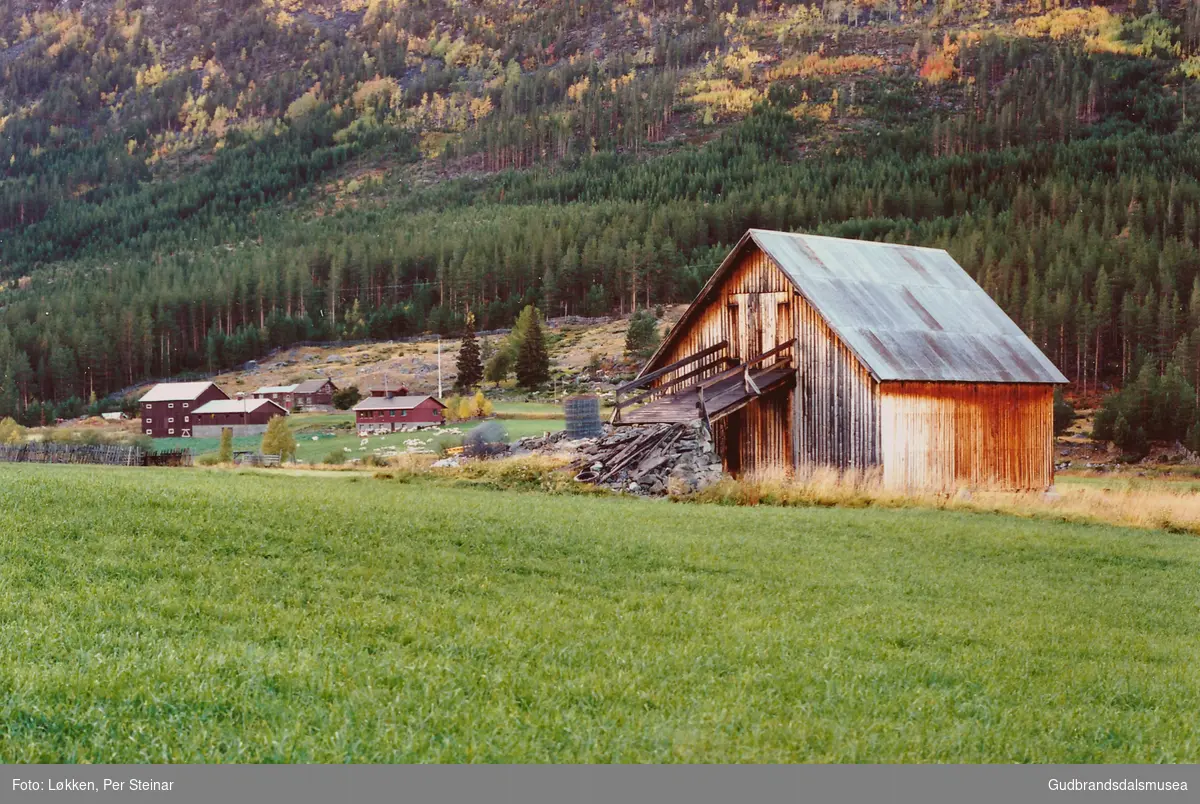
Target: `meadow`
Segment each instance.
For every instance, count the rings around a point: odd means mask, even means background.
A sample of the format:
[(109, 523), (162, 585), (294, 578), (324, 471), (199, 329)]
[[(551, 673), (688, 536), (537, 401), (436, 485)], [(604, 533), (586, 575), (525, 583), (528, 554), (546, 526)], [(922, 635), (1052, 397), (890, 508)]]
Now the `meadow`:
[[(344, 451), (349, 458), (359, 457), (377, 450), (394, 448), (403, 453), (406, 440), (415, 439), (426, 440), (428, 448), (435, 449), (443, 442), (450, 443), (451, 438), (427, 432), (395, 433), (370, 437), (365, 449), (354, 429), (353, 413), (298, 413), (288, 417), (289, 425), (297, 437), (297, 460), (306, 463), (319, 463), (333, 451)], [(534, 403), (503, 403), (504, 411), (498, 413), (497, 418), (511, 440), (563, 429), (565, 425), (561, 406), (541, 405)], [(159, 450), (178, 449), (191, 449), (196, 457), (218, 453), (220, 438), (161, 438), (154, 441), (154, 447)], [(233, 444), (235, 451), (259, 452), (262, 436), (235, 437)], [(480, 420), (447, 423), (446, 427), (457, 428), (465, 434), (481, 424)], [(556, 417), (551, 415), (554, 410), (559, 411)]]
[(1195, 611), (1200, 541), (1180, 534), (946, 510), (741, 507), (476, 489), (353, 474), (0, 465), (0, 759), (7, 762), (1200, 762), (1200, 669)]

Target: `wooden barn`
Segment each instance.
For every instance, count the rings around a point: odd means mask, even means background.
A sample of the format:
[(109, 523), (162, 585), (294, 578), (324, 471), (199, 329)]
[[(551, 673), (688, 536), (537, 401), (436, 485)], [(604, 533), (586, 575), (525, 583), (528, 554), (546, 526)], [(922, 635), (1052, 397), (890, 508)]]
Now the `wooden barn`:
[(288, 411), (280, 404), (269, 399), (244, 398), (240, 396), (236, 399), (212, 400), (196, 410), (194, 416), (195, 422), (193, 430), (195, 437), (202, 438), (220, 437), (222, 429), (231, 429), (235, 437), (254, 436), (264, 434), (270, 421), (274, 417), (288, 415)]
[(153, 438), (192, 437), (195, 411), (210, 401), (228, 399), (228, 395), (211, 381), (192, 382), (158, 383), (139, 400), (141, 416), (142, 431)]
[(1053, 389), (1067, 379), (944, 250), (752, 229), (739, 241), (638, 376), (618, 390), (614, 424), (704, 420), (712, 430), (726, 470), (735, 475), (762, 470), (829, 468), (878, 473), (886, 486), (906, 490), (953, 490), (961, 487), (1021, 490), (1049, 488), (1053, 481)]

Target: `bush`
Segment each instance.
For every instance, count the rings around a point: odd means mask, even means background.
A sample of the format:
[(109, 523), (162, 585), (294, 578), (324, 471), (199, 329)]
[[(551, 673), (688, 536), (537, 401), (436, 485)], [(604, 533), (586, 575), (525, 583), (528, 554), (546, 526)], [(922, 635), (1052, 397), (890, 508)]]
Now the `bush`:
[(642, 357), (646, 357), (653, 353), (661, 341), (658, 331), (658, 322), (653, 313), (647, 310), (638, 310), (632, 316), (626, 337), (625, 349), (627, 353)]
[(436, 450), (439, 455), (444, 457), (448, 454), (448, 450), (455, 447), (463, 446), (464, 440), (462, 436), (454, 435), (449, 435), (439, 439), (436, 445)]
[(349, 410), (361, 400), (362, 396), (357, 386), (351, 386), (336, 390), (332, 397), (334, 407), (339, 410)]
[(333, 450), (322, 459), (322, 463), (333, 465), (341, 465), (345, 463), (347, 459), (344, 451), (340, 449), (336, 450)]
[(196, 460), (196, 464), (200, 466), (214, 466), (219, 464), (222, 462), (218, 454), (208, 454), (200, 456)]
[[(1105, 397), (1094, 420), (1093, 437), (1098, 440), (1110, 440), (1130, 456), (1143, 457), (1148, 451), (1150, 441), (1185, 441), (1198, 422), (1194, 388), (1175, 363), (1169, 363), (1160, 376), (1151, 362), (1146, 362), (1136, 374), (1136, 379), (1120, 391)], [(1058, 416), (1056, 405), (1056, 425)]]
[(233, 460), (233, 432), (232, 428), (222, 428), (218, 453), (217, 460), (222, 463), (231, 463)]
[(270, 419), (266, 431), (263, 436), (260, 449), (263, 455), (280, 455), (280, 461), (284, 462), (295, 456), (297, 447), (296, 441), (285, 416), (277, 416)]
[(480, 425), (467, 434), (463, 442), (464, 454), (470, 457), (485, 458), (504, 454), (508, 452), (508, 436), (506, 430), (499, 422), (491, 421)]
[(1072, 405), (1065, 400), (1062, 395), (1061, 390), (1056, 388), (1054, 392), (1053, 415), (1054, 431), (1056, 435), (1060, 435), (1067, 430), (1076, 418), (1076, 412)]

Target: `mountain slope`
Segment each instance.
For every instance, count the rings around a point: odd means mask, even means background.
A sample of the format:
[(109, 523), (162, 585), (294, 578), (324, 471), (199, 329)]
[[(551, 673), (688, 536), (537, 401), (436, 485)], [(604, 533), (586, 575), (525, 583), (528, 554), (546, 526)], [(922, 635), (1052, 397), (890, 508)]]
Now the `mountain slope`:
[(34, 421), (66, 412), (144, 378), (221, 369), (293, 341), (455, 332), (469, 310), (484, 328), (504, 327), (529, 302), (556, 314), (596, 314), (689, 299), (743, 229), (754, 226), (916, 242), (947, 247), (1083, 389), (1173, 362), (1194, 383), (1200, 321), (1200, 151), (1194, 123), (1197, 21), (1188, 6), (1121, 15), (1102, 6), (1031, 13), (1010, 6), (715, 4), (344, 2), (141, 3), (125, 1), (0, 9), (0, 279), (0, 413)]

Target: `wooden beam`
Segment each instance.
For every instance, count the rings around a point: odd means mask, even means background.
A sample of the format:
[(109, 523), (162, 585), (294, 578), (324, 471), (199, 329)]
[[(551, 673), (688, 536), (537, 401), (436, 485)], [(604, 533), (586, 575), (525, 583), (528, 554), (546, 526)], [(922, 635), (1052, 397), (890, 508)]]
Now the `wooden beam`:
[(695, 353), (655, 371), (637, 378), (617, 388), (616, 393), (623, 393), (642, 386), (651, 381), (722, 350), (728, 347), (728, 341), (723, 341), (713, 346)]
[(753, 366), (787, 349), (790, 349), (797, 341), (793, 338), (754, 358), (746, 362), (747, 367)]
[(663, 392), (679, 384), (725, 363), (735, 362), (733, 358), (726, 356), (722, 356), (716, 360), (706, 364), (683, 375), (663, 385), (656, 387), (617, 404), (617, 408), (626, 408), (645, 400), (652, 396)]

